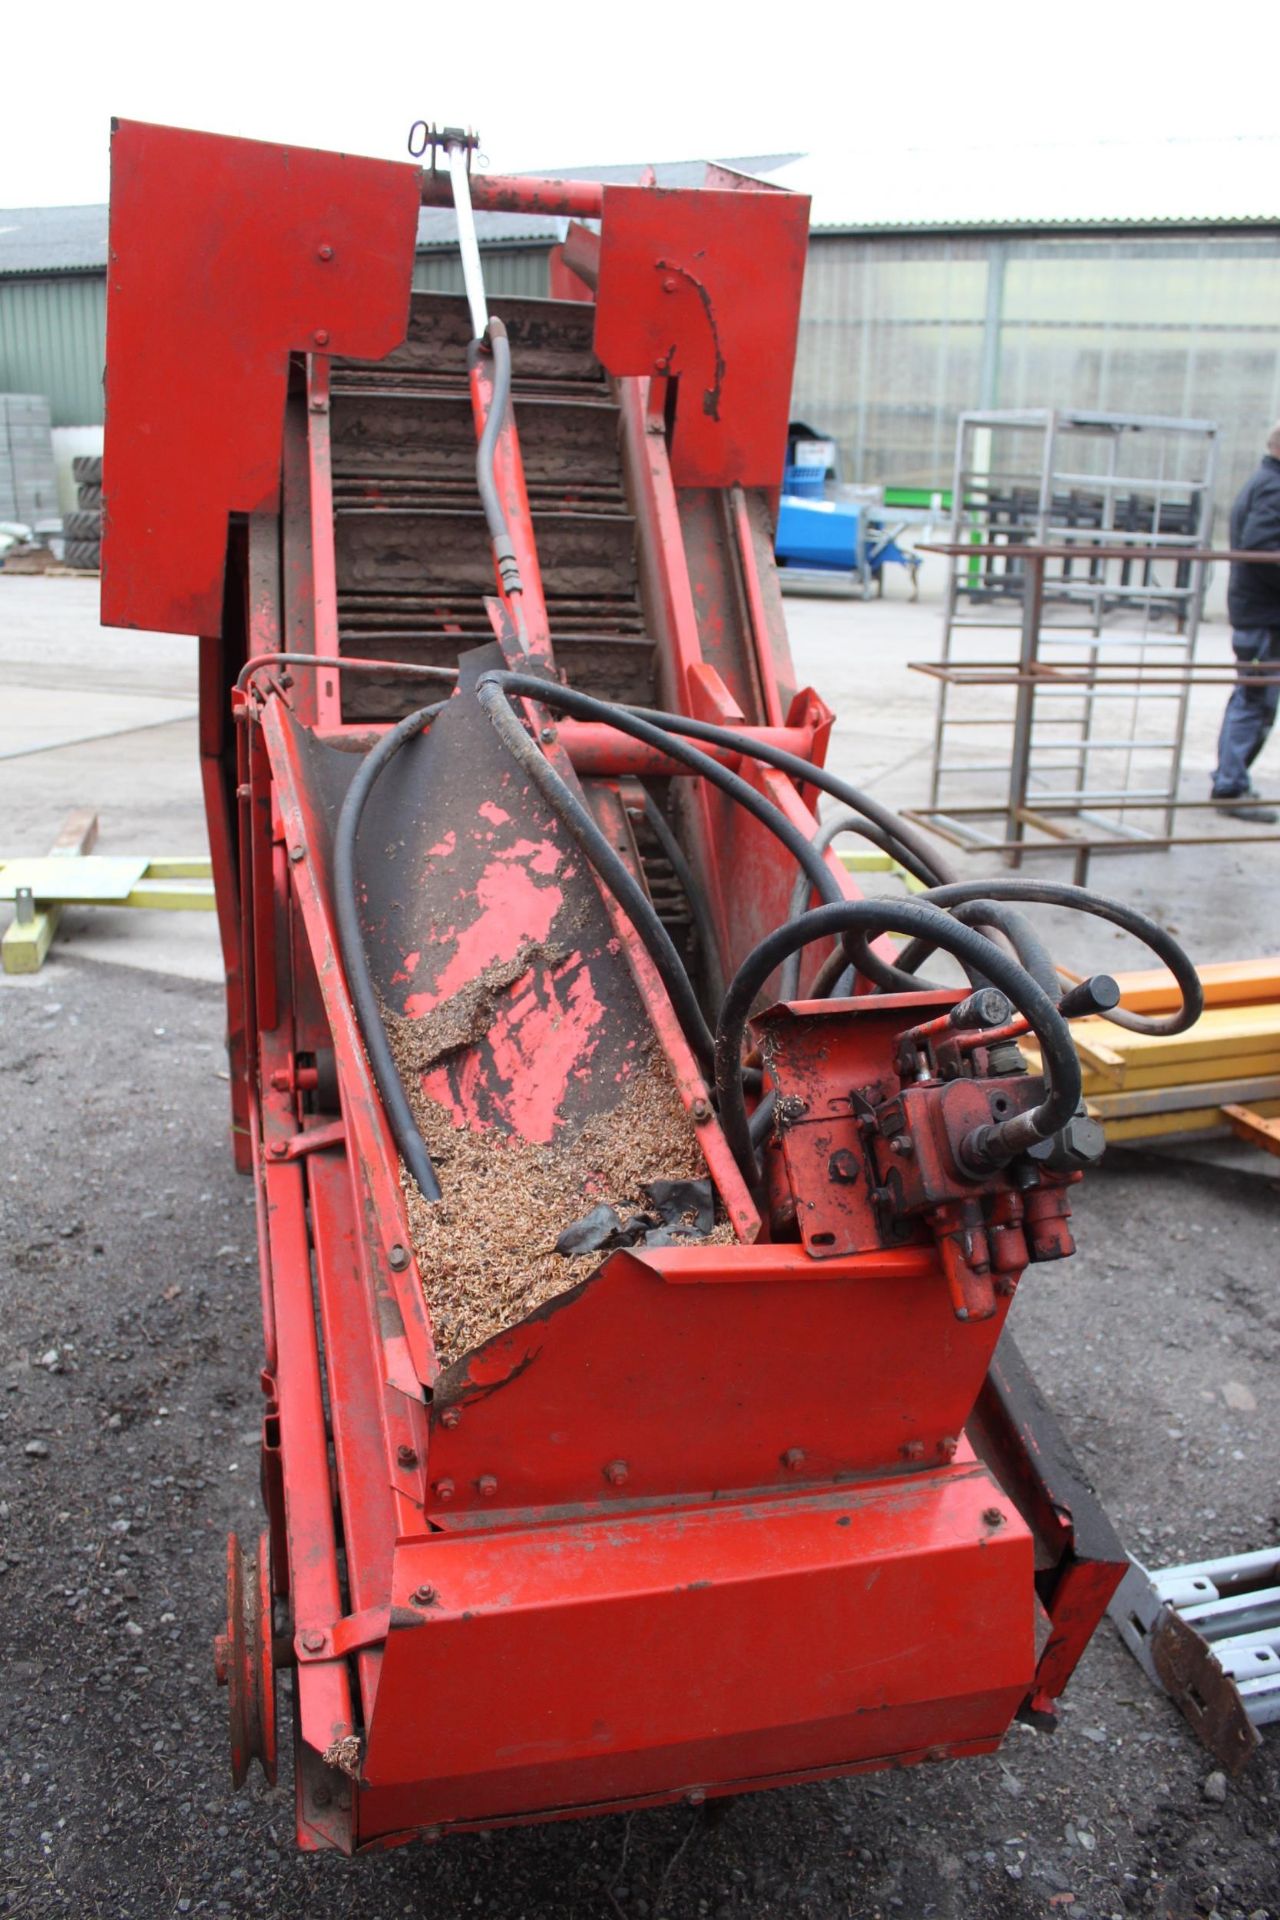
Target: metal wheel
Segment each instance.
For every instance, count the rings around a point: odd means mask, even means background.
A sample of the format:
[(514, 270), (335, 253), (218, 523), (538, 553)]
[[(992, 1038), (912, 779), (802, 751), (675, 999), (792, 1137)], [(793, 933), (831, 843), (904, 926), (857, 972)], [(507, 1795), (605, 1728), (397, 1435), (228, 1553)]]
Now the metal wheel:
[(218, 1685), (227, 1686), (232, 1779), (235, 1789), (243, 1785), (253, 1759), (257, 1758), (270, 1785), (276, 1782), (277, 1761), (269, 1533), (259, 1535), (257, 1560), (245, 1560), (236, 1533), (229, 1534), (227, 1553), (227, 1630), (214, 1638), (214, 1664)]

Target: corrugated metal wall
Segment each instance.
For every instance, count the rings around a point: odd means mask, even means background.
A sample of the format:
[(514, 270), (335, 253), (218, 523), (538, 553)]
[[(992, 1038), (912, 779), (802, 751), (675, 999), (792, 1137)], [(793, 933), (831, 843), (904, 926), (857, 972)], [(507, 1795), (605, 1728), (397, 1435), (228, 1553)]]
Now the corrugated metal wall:
[[(54, 427), (100, 425), (104, 418), (102, 377), (105, 354), (105, 277), (95, 274), (0, 279), (0, 391), (43, 395), (49, 399)], [(528, 247), (485, 251), (485, 282), (494, 295), (546, 296), (548, 289), (547, 251)], [(459, 255), (443, 251), (419, 256), (413, 273), (415, 290), (463, 291)]]
[(1280, 413), (1280, 232), (1017, 236), (813, 236), (809, 249), (792, 412), (839, 439), (848, 480), (932, 488), (950, 485), (956, 414), (971, 407), (1051, 407), (1205, 418), (1219, 423), (1217, 499), (1226, 504), (1256, 464), (1267, 432)]
[(102, 380), (105, 351), (105, 275), (85, 274), (0, 280), (0, 390), (43, 395), (50, 401), (52, 424), (56, 427), (100, 424), (104, 417)]
[[(495, 298), (505, 295), (517, 297), (547, 297), (549, 290), (548, 249), (526, 246), (507, 249), (485, 248), (483, 254), (484, 275), (487, 292)], [(440, 249), (420, 254), (415, 264), (413, 286), (415, 291), (464, 292), (460, 255), (455, 251)]]
[[(1253, 466), (1270, 425), (1280, 413), (1280, 232), (1233, 232), (1097, 236), (815, 235), (810, 243), (792, 412), (836, 435), (851, 479), (930, 487), (949, 485), (957, 411), (978, 405), (1079, 407), (1208, 417), (1221, 423), (1218, 499), (1227, 500)], [(106, 282), (96, 275), (0, 280), (0, 389), (47, 395), (55, 427), (101, 423)], [(548, 250), (527, 246), (485, 250), (486, 283), (494, 295), (547, 296)], [(419, 255), (413, 272), (416, 290), (463, 291), (458, 253), (442, 250)]]

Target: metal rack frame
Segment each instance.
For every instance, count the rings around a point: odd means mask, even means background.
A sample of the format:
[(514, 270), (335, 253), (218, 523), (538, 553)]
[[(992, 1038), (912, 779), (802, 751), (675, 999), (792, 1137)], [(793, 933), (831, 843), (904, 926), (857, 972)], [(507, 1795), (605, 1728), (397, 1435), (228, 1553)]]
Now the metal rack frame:
[[(1029, 853), (1075, 850), (1078, 875), (1090, 852), (1196, 843), (1194, 837), (1174, 835), (1174, 815), (1193, 806), (1220, 810), (1226, 803), (1181, 801), (1177, 785), (1187, 707), (1193, 686), (1250, 684), (1275, 677), (1264, 670), (1243, 677), (1231, 668), (1190, 660), (1103, 660), (1096, 646), (1068, 661), (1045, 661), (1041, 647), (1058, 636), (1044, 625), (1046, 570), (1051, 563), (1079, 555), (1078, 545), (1022, 547), (1023, 585), (1018, 656), (1009, 660), (912, 662), (911, 667), (938, 680), (940, 716), (951, 687), (1008, 688), (1014, 693), (1013, 714), (949, 724), (1012, 728), (1008, 759), (964, 766), (967, 773), (1000, 771), (1006, 776), (1002, 793), (989, 799), (939, 802), (941, 717), (936, 734), (933, 790), (929, 807), (908, 810), (907, 814), (967, 851), (1000, 852), (1015, 867)], [(1081, 699), (1085, 709), (1078, 770), (1089, 748), (1129, 748), (1128, 757), (1152, 744), (1100, 741), (1089, 732), (1094, 704), (1099, 700), (1174, 701), (1180, 718), (1175, 741), (1156, 745), (1176, 749), (1168, 787), (1155, 793), (1130, 786), (1111, 792), (1084, 789), (1082, 780), (1063, 790), (1033, 790), (1036, 700)], [(1280, 553), (1183, 548), (1181, 560), (1197, 573), (1216, 560), (1280, 564)], [(924, 549), (946, 555), (985, 558), (1004, 549), (995, 543), (936, 543)], [(1102, 564), (1145, 558), (1149, 549), (1094, 545), (1090, 557)], [(1080, 839), (1052, 822), (1071, 817), (1103, 831), (1105, 838)], [(1149, 831), (1124, 816), (1153, 810), (1162, 814), (1163, 824)], [(1003, 836), (982, 829), (978, 821), (1003, 815)], [(1049, 846), (1026, 842), (1028, 828), (1049, 836)], [(1114, 818), (1100, 817), (1097, 807), (1111, 808)], [(1254, 828), (1245, 836), (1211, 836), (1259, 838)]]
[[(966, 412), (958, 418), (950, 541), (932, 549), (950, 554), (941, 664), (957, 664), (964, 630), (1018, 634), (1018, 666), (1043, 659), (1049, 647), (1085, 663), (1089, 674), (1081, 685), (1043, 689), (1042, 698), (1057, 702), (1051, 738), (1021, 734), (1034, 723), (1031, 701), (1017, 702), (1014, 715), (956, 716), (946, 676), (939, 681), (930, 808), (943, 806), (948, 778), (1009, 771), (1022, 808), (1033, 785), (1044, 802), (1073, 801), (1084, 816), (1124, 799), (1162, 800), (1172, 807), (1178, 787), (1190, 685), (1144, 670), (1193, 663), (1206, 575), (1204, 555), (1211, 535), (1217, 425), (1205, 420), (1040, 409)], [(1013, 728), (1008, 760), (949, 760), (956, 727), (1001, 728)], [(1096, 671), (1106, 656), (1119, 653), (1137, 670), (1123, 690)], [(1099, 755), (1123, 755), (1123, 773), (1109, 785), (1092, 778)], [(1125, 470), (1144, 461), (1120, 456), (1140, 443), (1154, 472), (1145, 476)], [(1092, 472), (1081, 444), (1106, 450), (1102, 470)], [(1036, 453), (1021, 462), (1005, 449), (1029, 444)], [(1093, 824), (1125, 832), (1124, 822), (1104, 821), (1094, 812)], [(1160, 707), (1161, 728), (1152, 738), (1151, 706)], [(1163, 618), (1173, 621), (1173, 632), (1154, 624)]]

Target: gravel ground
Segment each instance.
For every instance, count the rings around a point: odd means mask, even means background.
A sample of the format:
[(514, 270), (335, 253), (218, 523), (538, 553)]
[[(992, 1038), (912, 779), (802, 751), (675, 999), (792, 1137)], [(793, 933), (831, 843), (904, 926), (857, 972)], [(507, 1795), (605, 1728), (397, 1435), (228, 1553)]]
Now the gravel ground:
[[(685, 1809), (512, 1832), (353, 1861), (295, 1854), (289, 1780), (232, 1797), (208, 1643), (219, 1620), (226, 1529), (255, 1530), (258, 1313), (250, 1194), (229, 1166), (220, 996), (201, 985), (63, 957), (36, 980), (0, 985), (0, 1083), (10, 1121), (0, 1171), (5, 1391), (0, 1396), (0, 1555), (5, 1687), (0, 1903), (19, 1915), (319, 1914), (663, 1919), (785, 1915), (1017, 1920), (1033, 1915), (1280, 1916), (1280, 1737), (1221, 1802), (1205, 1795), (1211, 1763), (1105, 1627), (1086, 1657), (1053, 1738), (1015, 1727), (1001, 1756)], [(1260, 1178), (1117, 1154), (1079, 1207), (1081, 1257), (1058, 1270), (1033, 1271), (1015, 1309), (1019, 1334), (1126, 1540), (1156, 1563), (1275, 1541), (1279, 1532), (1275, 1186)]]

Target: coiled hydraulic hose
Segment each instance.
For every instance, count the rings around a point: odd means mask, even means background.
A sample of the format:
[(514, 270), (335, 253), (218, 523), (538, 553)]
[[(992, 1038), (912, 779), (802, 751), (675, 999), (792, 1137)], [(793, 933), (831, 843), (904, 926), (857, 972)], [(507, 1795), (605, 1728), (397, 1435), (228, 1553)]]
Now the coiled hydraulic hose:
[[(953, 917), (970, 927), (998, 929), (1020, 961), (1056, 1005), (1064, 988), (1050, 954), (1025, 916), (1008, 906), (998, 904), (989, 897), (992, 882), (984, 883), (981, 897), (953, 907)], [(921, 981), (914, 970), (932, 949), (917, 941), (904, 949), (895, 965), (874, 952), (871, 936), (860, 933), (847, 934), (842, 951), (850, 964), (883, 991), (894, 993), (927, 991), (932, 983)], [(937, 890), (932, 889), (916, 898), (934, 901)], [(972, 985), (985, 984), (969, 974)]]
[(449, 704), (441, 701), (414, 711), (392, 729), (365, 756), (349, 788), (339, 816), (334, 843), (334, 912), (349, 991), (376, 1085), (397, 1146), (407, 1168), (426, 1201), (440, 1200), (441, 1192), (429, 1152), (414, 1119), (390, 1045), (368, 963), (359, 911), (355, 864), (356, 845), (362, 813), (374, 784), (396, 754)]
[[(1025, 878), (960, 881), (936, 888), (918, 898), (945, 909), (972, 901), (1021, 902), (1056, 906), (1098, 917), (1130, 933), (1146, 945), (1171, 972), (1181, 995), (1181, 1006), (1170, 1016), (1145, 1016), (1117, 1006), (1103, 1011), (1103, 1017), (1128, 1030), (1155, 1035), (1174, 1035), (1193, 1026), (1203, 1010), (1203, 987), (1193, 964), (1181, 945), (1152, 919), (1133, 907), (1077, 886)], [(914, 973), (932, 949), (927, 940), (913, 942), (899, 955), (898, 966), (917, 991), (926, 986)], [(869, 956), (855, 936), (855, 948), (848, 956), (860, 969)]]
[(1065, 1018), (1028, 972), (989, 940), (931, 905), (918, 902), (846, 901), (816, 909), (770, 934), (748, 955), (727, 989), (716, 1032), (716, 1079), (722, 1128), (746, 1181), (757, 1191), (759, 1176), (743, 1094), (740, 1062), (746, 1025), (754, 999), (770, 973), (790, 955), (810, 942), (850, 930), (899, 933), (926, 940), (976, 969), (1002, 991), (1025, 1018), (1040, 1044), (1049, 1091), (1037, 1108), (975, 1132), (964, 1145), (976, 1171), (1005, 1164), (1039, 1140), (1050, 1137), (1076, 1113), (1082, 1092), (1081, 1071)]
[(625, 711), (669, 733), (723, 747), (784, 772), (802, 785), (815, 786), (879, 829), (886, 839), (866, 835), (929, 886), (949, 883), (957, 877), (947, 862), (899, 816), (857, 787), (809, 761), (774, 744), (749, 737), (738, 730), (651, 708), (627, 707)]

